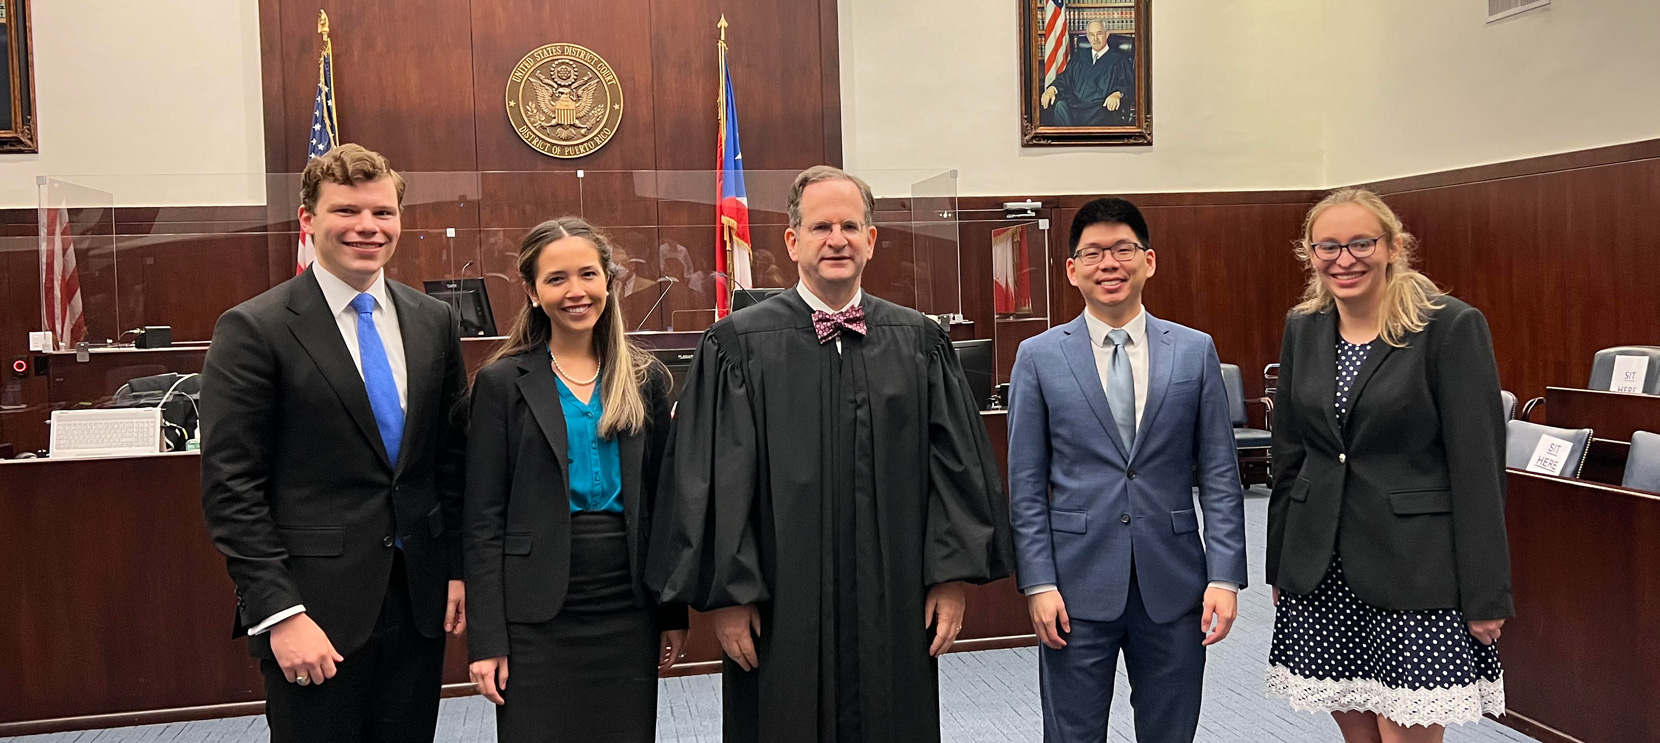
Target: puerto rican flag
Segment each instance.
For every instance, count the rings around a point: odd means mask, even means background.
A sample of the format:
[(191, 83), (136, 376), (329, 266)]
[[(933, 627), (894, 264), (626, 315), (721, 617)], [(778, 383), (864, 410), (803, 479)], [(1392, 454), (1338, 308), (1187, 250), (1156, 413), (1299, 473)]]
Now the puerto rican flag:
[(717, 176), (717, 232), (715, 248), (717, 318), (729, 315), (731, 290), (722, 274), (730, 275), (740, 288), (752, 287), (749, 210), (744, 178), (742, 155), (738, 130), (737, 111), (723, 45), (720, 57), (720, 123), (717, 150), (719, 165)]

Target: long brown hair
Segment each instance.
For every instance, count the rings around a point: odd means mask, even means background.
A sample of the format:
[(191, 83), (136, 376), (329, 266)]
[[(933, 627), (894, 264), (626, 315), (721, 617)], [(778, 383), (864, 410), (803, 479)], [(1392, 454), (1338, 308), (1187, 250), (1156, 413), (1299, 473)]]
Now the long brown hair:
[(1302, 239), (1295, 244), (1294, 252), (1308, 271), (1308, 279), (1301, 302), (1292, 310), (1296, 314), (1303, 315), (1326, 311), (1334, 306), (1334, 297), (1322, 281), (1312, 255), (1313, 224), (1326, 210), (1342, 204), (1356, 204), (1370, 212), (1384, 228), (1381, 244), (1392, 250), (1385, 274), (1384, 298), (1380, 313), (1379, 335), (1389, 346), (1404, 347), (1406, 336), (1423, 330), (1427, 325), (1430, 312), (1444, 306), (1437, 301), (1445, 295), (1428, 277), (1412, 267), (1416, 257), (1417, 239), (1407, 231), (1394, 211), (1373, 192), (1358, 188), (1345, 188), (1333, 192), (1319, 202), (1309, 211), (1305, 220)]
[[(599, 436), (609, 439), (622, 434), (638, 433), (644, 429), (647, 414), (643, 392), (653, 366), (661, 363), (628, 338), (621, 305), (622, 296), (613, 285), (619, 268), (613, 264), (613, 249), (609, 236), (579, 217), (567, 216), (540, 223), (523, 237), (518, 257), (518, 270), (526, 287), (534, 291), (539, 256), (548, 244), (567, 237), (577, 237), (589, 243), (596, 249), (607, 276), (607, 298), (593, 334), (594, 351), (602, 366), (601, 391), (603, 412), (598, 425)], [(544, 309), (534, 306), (528, 295), (506, 341), (490, 358), (489, 362), (535, 350), (547, 350), (552, 331), (552, 323)]]

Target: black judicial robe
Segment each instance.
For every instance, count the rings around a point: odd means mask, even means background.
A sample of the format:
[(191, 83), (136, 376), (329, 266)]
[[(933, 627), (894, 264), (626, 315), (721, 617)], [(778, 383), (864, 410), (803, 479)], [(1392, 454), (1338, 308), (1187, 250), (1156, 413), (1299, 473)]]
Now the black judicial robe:
[[(1057, 90), (1057, 100), (1039, 116), (1043, 124), (1057, 126), (1117, 126), (1133, 124), (1136, 90), (1133, 57), (1122, 50), (1111, 49), (1096, 60), (1088, 47), (1074, 51), (1067, 66), (1052, 83)], [(1114, 92), (1122, 93), (1119, 109), (1115, 111), (1104, 108), (1105, 100)]]
[(945, 331), (915, 311), (864, 294), (868, 335), (842, 334), (842, 348), (817, 342), (810, 309), (796, 291), (787, 291), (716, 323), (702, 339), (677, 408), (665, 459), (646, 579), (664, 600), (704, 610), (756, 603), (761, 617), (757, 669), (748, 673), (726, 658), (723, 671), (725, 741), (939, 741), (937, 663), (928, 653), (934, 630), (923, 625), (928, 587), (951, 580), (981, 583), (1008, 576), (1012, 562), (1002, 482), (981, 417)]

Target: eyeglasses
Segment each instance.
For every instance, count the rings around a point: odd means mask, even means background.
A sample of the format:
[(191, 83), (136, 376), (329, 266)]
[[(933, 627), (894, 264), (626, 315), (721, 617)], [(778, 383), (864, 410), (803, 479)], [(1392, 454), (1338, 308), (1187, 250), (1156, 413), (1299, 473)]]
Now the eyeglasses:
[(847, 239), (852, 240), (862, 233), (865, 227), (862, 223), (854, 221), (846, 221), (838, 225), (827, 222), (820, 222), (810, 225), (807, 231), (816, 240), (828, 240), (838, 227)]
[(1148, 250), (1144, 245), (1130, 241), (1123, 241), (1104, 249), (1093, 247), (1085, 247), (1075, 252), (1072, 257), (1080, 264), (1086, 266), (1093, 266), (1099, 264), (1105, 256), (1110, 254), (1115, 260), (1121, 263), (1131, 260), (1138, 250)]
[(1358, 259), (1366, 258), (1372, 254), (1383, 237), (1371, 238), (1357, 238), (1347, 243), (1325, 242), (1312, 243), (1308, 246), (1315, 256), (1323, 260), (1334, 260), (1338, 258), (1343, 250), (1347, 250), (1353, 258)]

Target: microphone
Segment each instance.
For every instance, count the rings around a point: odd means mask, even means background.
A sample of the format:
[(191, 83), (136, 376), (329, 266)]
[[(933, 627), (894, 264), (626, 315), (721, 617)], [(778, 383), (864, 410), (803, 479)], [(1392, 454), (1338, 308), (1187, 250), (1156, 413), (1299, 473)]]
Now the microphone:
[(662, 290), (659, 297), (642, 317), (634, 332), (639, 332), (649, 319), (650, 316), (666, 298), (669, 286), (680, 281), (674, 277), (665, 275), (657, 278), (656, 282), (662, 285)]
[(711, 275), (724, 278), (731, 282), (740, 289), (746, 290), (752, 290), (754, 287), (745, 286), (734, 277), (726, 273), (712, 270), (708, 272)]
[(465, 277), (467, 268), (473, 265), (474, 261), (469, 260), (461, 268), (459, 273)]

